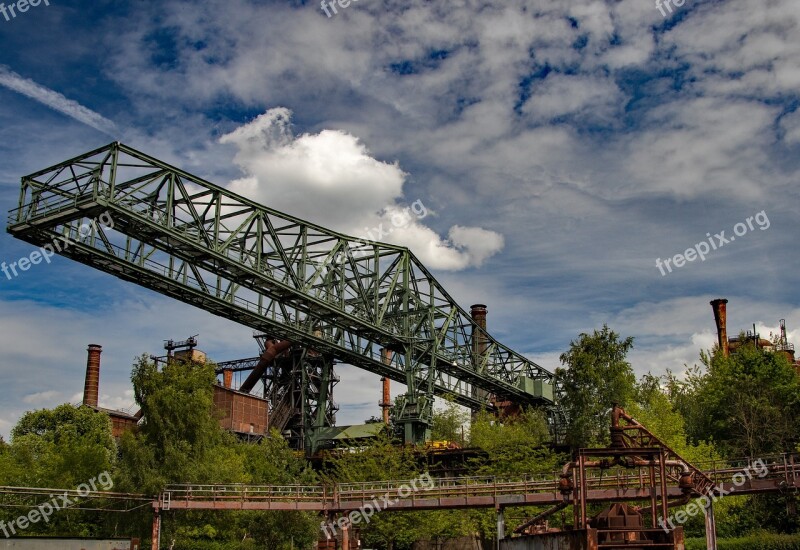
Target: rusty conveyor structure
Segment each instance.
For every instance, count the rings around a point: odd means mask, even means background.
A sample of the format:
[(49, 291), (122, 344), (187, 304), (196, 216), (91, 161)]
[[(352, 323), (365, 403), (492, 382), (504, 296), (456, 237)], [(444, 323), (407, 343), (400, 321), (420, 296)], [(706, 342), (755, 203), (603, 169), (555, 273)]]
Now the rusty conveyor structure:
[[(485, 477), (440, 478), (435, 480), (433, 487), (402, 496), (401, 488), (408, 486), (413, 480), (351, 483), (328, 485), (292, 485), (278, 486), (227, 484), (213, 485), (185, 484), (168, 486), (153, 505), (162, 510), (299, 510), (336, 513), (354, 510), (386, 495), (398, 500), (388, 511), (479, 508), (503, 508), (513, 506), (554, 506), (564, 501), (559, 474), (514, 480)], [(714, 483), (716, 493), (733, 490), (740, 495), (783, 492), (800, 490), (800, 455), (786, 454), (764, 459), (769, 473), (763, 478), (747, 480), (744, 484), (735, 486), (732, 478), (750, 463), (736, 460), (735, 465), (705, 470), (704, 475)], [(636, 470), (611, 476), (587, 476), (585, 494), (587, 503), (650, 501), (651, 493), (644, 471)], [(666, 494), (670, 500), (684, 497), (684, 490), (676, 485), (667, 487)]]

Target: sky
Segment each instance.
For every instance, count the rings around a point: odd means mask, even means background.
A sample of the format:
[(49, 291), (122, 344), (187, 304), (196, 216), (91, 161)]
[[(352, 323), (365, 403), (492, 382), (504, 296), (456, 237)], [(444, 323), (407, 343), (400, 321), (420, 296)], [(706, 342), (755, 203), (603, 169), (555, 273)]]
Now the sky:
[[(22, 10), (0, 9), (0, 203), (7, 211), (17, 207), (21, 177), (116, 140), (277, 209), (356, 236), (389, 220), (393, 213), (416, 203), (425, 214), (384, 239), (410, 248), (464, 308), (476, 302), (487, 304), (489, 333), (552, 372), (571, 341), (604, 325), (635, 341), (629, 359), (637, 374), (681, 373), (716, 341), (710, 299), (727, 297), (731, 333), (754, 326), (765, 337), (785, 318), (790, 340), (800, 345), (797, 236), (800, 169), (800, 4), (795, 0), (689, 0), (657, 6), (654, 0), (353, 1), (338, 3), (227, 0), (138, 2), (43, 0)], [(24, 411), (81, 401), (88, 344), (102, 344), (101, 406), (134, 409), (129, 369), (137, 355), (163, 353), (163, 341), (198, 335), (199, 347), (218, 361), (257, 355), (251, 330), (62, 257), (12, 276), (0, 275), (0, 435), (6, 436)], [(380, 380), (374, 375), (342, 364), (336, 395), (340, 424), (358, 423), (379, 412)], [(10, 263), (30, 255), (33, 246), (0, 234), (0, 261)]]

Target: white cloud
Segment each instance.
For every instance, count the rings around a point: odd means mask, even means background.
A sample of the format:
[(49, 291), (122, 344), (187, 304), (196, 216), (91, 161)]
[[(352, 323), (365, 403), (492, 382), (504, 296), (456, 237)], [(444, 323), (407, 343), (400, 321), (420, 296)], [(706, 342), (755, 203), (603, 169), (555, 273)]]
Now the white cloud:
[(396, 163), (389, 163), (374, 159), (363, 143), (353, 135), (337, 130), (324, 130), (315, 134), (293, 135), (290, 128), (291, 112), (284, 108), (275, 108), (220, 138), (220, 143), (236, 145), (235, 161), (247, 176), (229, 183), (231, 190), (275, 209), (349, 235), (408, 246), (427, 266), (436, 269), (456, 270), (479, 265), (503, 248), (503, 237), (492, 231), (476, 227), (452, 226), (447, 240), (422, 222), (422, 217), (432, 213), (426, 208), (408, 209), (407, 223), (397, 221), (402, 212), (416, 204), (425, 206), (418, 197), (405, 197), (403, 188), (407, 175)]
[(622, 95), (617, 85), (606, 77), (582, 76), (575, 76), (559, 74), (551, 74), (541, 83), (535, 87), (533, 94), (523, 107), (524, 111), (537, 119), (542, 119), (546, 120), (563, 116), (582, 113), (593, 118), (610, 118), (617, 110), (622, 99)]
[(44, 391), (30, 394), (23, 397), (22, 401), (27, 404), (36, 406), (47, 405), (52, 405), (57, 397), (60, 395), (60, 392), (53, 390)]
[(797, 110), (783, 118), (781, 122), (782, 127), (785, 132), (785, 136), (784, 139), (787, 144), (792, 145), (800, 144), (800, 110)]
[(62, 95), (16, 73), (4, 65), (0, 65), (0, 85), (24, 95), (93, 128), (110, 135), (115, 135), (116, 127), (114, 123), (101, 115)]

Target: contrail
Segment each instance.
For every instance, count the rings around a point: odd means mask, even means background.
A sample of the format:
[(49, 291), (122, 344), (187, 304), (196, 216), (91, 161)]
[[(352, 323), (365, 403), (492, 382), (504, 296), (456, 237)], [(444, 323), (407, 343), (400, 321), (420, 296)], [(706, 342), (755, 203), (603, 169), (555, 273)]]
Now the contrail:
[(110, 120), (97, 113), (62, 95), (16, 73), (4, 65), (0, 65), (0, 85), (4, 86), (39, 102), (74, 119), (109, 135), (114, 136), (117, 130), (115, 124)]

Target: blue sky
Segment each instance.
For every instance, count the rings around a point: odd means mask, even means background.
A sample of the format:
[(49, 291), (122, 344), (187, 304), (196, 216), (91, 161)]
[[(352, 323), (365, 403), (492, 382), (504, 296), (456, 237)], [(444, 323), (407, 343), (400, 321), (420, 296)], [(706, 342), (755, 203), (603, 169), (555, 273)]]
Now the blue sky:
[[(800, 5), (794, 0), (689, 0), (664, 18), (651, 0), (405, 1), (356, 0), (329, 18), (318, 3), (242, 1), (78, 2), (50, 0), (0, 23), (0, 198), (6, 210), (16, 207), (20, 177), (116, 139), (273, 207), (352, 234), (386, 221), (392, 210), (421, 200), (428, 215), (390, 236), (390, 241), (410, 246), (464, 308), (477, 301), (489, 305), (489, 329), (497, 338), (552, 370), (572, 339), (605, 323), (637, 343), (630, 357), (637, 373), (680, 371), (715, 341), (709, 299), (727, 297), (732, 332), (757, 324), (765, 336), (785, 317), (791, 339), (800, 344), (797, 237), (800, 166)], [(200, 347), (216, 360), (253, 356), (257, 350), (249, 330), (59, 257), (9, 280), (0, 274), (0, 434), (6, 434), (23, 411), (80, 399), (87, 343), (104, 345), (100, 402), (111, 407), (132, 407), (129, 370), (135, 355), (160, 352), (163, 340), (199, 334)], [(378, 412), (379, 380), (371, 374), (341, 366), (340, 423), (354, 423)], [(656, 265), (724, 230), (728, 238), (749, 217), (752, 223), (733, 241), (663, 275)], [(10, 263), (32, 252), (30, 245), (0, 234), (0, 259)]]

